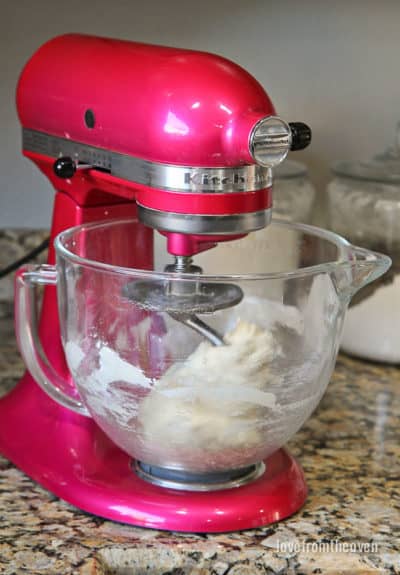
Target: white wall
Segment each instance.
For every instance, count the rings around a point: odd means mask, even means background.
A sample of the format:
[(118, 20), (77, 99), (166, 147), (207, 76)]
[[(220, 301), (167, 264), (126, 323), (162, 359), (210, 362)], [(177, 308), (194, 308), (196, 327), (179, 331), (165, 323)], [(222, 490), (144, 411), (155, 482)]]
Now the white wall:
[(20, 156), (20, 131), (14, 107), (14, 91), (19, 73), (25, 62), (40, 44), (59, 33), (74, 31), (214, 51), (238, 62), (256, 76), (267, 89), (281, 115), (287, 119), (304, 120), (312, 126), (314, 135), (312, 148), (296, 155), (310, 166), (312, 176), (321, 193), (327, 180), (329, 163), (340, 158), (366, 158), (385, 147), (393, 137), (394, 125), (400, 117), (400, 2), (396, 0), (338, 0), (334, 1), (312, 0), (82, 0), (0, 0), (0, 227), (46, 227), (49, 223), (53, 194), (49, 184), (33, 165)]

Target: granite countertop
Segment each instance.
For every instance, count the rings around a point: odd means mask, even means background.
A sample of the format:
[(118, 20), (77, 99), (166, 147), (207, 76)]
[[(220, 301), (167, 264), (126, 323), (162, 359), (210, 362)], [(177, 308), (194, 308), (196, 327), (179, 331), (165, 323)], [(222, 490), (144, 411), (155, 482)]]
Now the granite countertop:
[[(90, 516), (59, 500), (33, 482), (4, 458), (0, 458), (0, 574), (5, 575), (19, 574), (136, 575), (213, 575), (332, 574), (400, 574), (400, 439), (399, 426), (400, 404), (400, 368), (382, 366), (340, 356), (330, 386), (316, 412), (288, 446), (302, 463), (310, 491), (308, 499), (302, 510), (292, 517), (277, 524), (245, 532), (212, 535), (180, 534), (132, 527)], [(24, 371), (18, 354), (13, 333), (10, 286), (3, 281), (0, 296), (0, 397), (12, 387)], [(38, 234), (0, 232), (0, 267), (18, 252), (38, 241)]]

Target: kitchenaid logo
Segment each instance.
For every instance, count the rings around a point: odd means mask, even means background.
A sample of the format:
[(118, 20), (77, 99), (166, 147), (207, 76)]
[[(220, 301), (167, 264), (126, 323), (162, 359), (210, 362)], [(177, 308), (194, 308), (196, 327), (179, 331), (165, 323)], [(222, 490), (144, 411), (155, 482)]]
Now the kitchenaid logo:
[(266, 185), (268, 180), (267, 175), (262, 172), (258, 172), (249, 174), (243, 174), (243, 172), (233, 172), (216, 174), (212, 172), (206, 172), (198, 170), (200, 171), (185, 172), (184, 177), (184, 184), (187, 186), (216, 188), (235, 187), (244, 187)]

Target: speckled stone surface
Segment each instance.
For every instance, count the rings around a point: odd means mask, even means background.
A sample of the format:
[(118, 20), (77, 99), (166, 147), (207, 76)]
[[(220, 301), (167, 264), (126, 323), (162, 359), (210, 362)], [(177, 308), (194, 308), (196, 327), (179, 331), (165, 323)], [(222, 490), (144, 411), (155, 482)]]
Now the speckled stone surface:
[[(6, 460), (0, 457), (0, 574), (5, 575), (19, 574), (136, 575), (193, 575), (348, 574), (400, 574), (400, 437), (399, 426), (400, 404), (400, 369), (363, 362), (341, 356), (327, 392), (314, 415), (288, 446), (302, 463), (310, 490), (309, 497), (303, 509), (293, 517), (275, 525), (246, 532), (214, 535), (181, 534), (130, 527), (87, 515), (59, 500), (33, 482)], [(12, 310), (5, 288), (0, 288), (0, 397), (12, 387), (24, 371), (13, 337)], [(8, 233), (8, 245), (21, 242), (21, 234)], [(4, 265), (6, 258), (3, 251), (0, 255), (0, 266)], [(28, 234), (29, 243), (40, 235)], [(0, 249), (4, 236), (0, 235)]]

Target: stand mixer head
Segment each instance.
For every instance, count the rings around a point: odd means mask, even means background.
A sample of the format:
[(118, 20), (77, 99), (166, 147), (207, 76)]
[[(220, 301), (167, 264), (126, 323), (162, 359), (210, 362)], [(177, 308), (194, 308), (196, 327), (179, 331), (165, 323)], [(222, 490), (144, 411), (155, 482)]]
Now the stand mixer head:
[[(143, 224), (166, 234), (168, 251), (176, 258), (167, 271), (179, 274), (201, 273), (201, 269), (192, 266), (192, 256), (213, 247), (219, 242), (237, 238), (267, 225), (272, 217), (271, 169), (283, 161), (290, 149), (302, 149), (310, 143), (311, 133), (307, 126), (299, 122), (288, 124), (276, 116), (271, 102), (262, 87), (243, 69), (225, 59), (210, 54), (68, 34), (48, 42), (33, 56), (21, 76), (17, 95), (18, 109), (23, 127), (23, 152), (38, 164), (58, 190), (80, 203), (93, 205), (105, 201), (105, 194), (111, 193), (114, 199), (127, 196), (136, 202), (138, 218)], [(164, 281), (159, 284), (136, 282), (126, 288), (126, 294), (145, 309), (168, 311), (197, 330), (200, 325), (194, 314), (210, 312), (237, 304), (241, 299), (240, 288), (230, 285), (201, 285), (201, 293), (195, 282), (182, 283), (184, 290), (177, 295)], [(202, 324), (199, 331), (213, 342), (216, 336)], [(74, 73), (70, 79), (69, 68), (73, 61)]]

